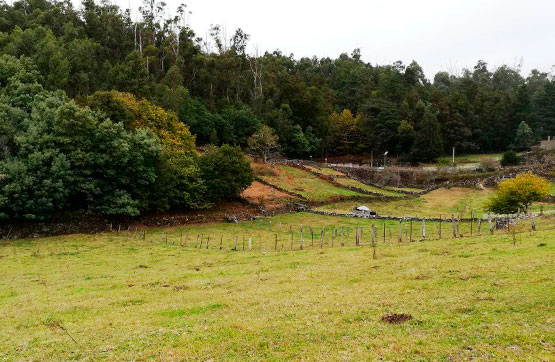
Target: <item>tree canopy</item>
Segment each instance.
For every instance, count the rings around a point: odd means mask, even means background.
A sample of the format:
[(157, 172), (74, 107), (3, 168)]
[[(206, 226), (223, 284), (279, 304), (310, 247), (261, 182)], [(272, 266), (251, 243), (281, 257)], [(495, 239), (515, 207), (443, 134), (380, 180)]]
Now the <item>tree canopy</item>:
[[(542, 138), (555, 135), (555, 81), (552, 75), (535, 70), (525, 77), (520, 74), (520, 69), (503, 65), (493, 69), (484, 60), (456, 75), (440, 71), (430, 80), (425, 77), (422, 67), (416, 62), (379, 65), (365, 62), (359, 48), (335, 58), (298, 58), (278, 51), (255, 54), (248, 54), (249, 34), (239, 28), (228, 37), (219, 25), (214, 25), (203, 39), (186, 24), (187, 8), (167, 9), (165, 3), (145, 0), (138, 19), (131, 19), (130, 12), (106, 1), (83, 0), (79, 8), (67, 1), (39, 0), (0, 3), (0, 53), (29, 59), (39, 76), (37, 80), (46, 90), (63, 90), (69, 98), (87, 97), (98, 91), (116, 90), (134, 95), (176, 113), (179, 120), (188, 126), (200, 145), (230, 144), (246, 147), (248, 138), (263, 124), (273, 128), (279, 138), (280, 149), (289, 157), (300, 157), (391, 151), (403, 156), (433, 157), (439, 148), (427, 155), (413, 148), (417, 135), (425, 133), (430, 121), (424, 121), (425, 109), (437, 118), (440, 139), (433, 142), (445, 149), (457, 148), (458, 152), (501, 152), (513, 146), (518, 148), (527, 147)], [(342, 135), (335, 119), (348, 109), (356, 122)], [(530, 128), (522, 129), (522, 121)]]

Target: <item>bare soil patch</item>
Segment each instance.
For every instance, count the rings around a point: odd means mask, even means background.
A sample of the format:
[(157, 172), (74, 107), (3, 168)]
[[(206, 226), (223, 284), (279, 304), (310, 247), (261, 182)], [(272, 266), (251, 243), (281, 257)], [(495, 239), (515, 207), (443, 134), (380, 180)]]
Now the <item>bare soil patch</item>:
[(299, 201), (299, 199), (284, 192), (278, 190), (270, 186), (261, 183), (256, 181), (251, 184), (251, 186), (242, 193), (241, 197), (254, 204), (268, 211), (272, 211), (284, 208), (296, 201)]
[(403, 313), (399, 314), (394, 313), (390, 313), (385, 315), (381, 317), (381, 321), (384, 322), (391, 324), (399, 324), (412, 320), (413, 318), (411, 315)]

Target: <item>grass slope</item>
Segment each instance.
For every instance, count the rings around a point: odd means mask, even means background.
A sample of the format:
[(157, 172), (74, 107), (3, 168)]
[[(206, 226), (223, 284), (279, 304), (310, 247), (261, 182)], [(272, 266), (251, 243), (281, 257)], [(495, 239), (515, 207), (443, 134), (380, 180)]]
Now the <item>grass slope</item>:
[(369, 192), (392, 197), (403, 197), (407, 195), (400, 193), (368, 185), (363, 183), (356, 180), (345, 177), (335, 177), (335, 182), (348, 187), (353, 187), (364, 190)]
[(302, 195), (312, 201), (326, 201), (341, 197), (364, 197), (364, 194), (357, 192), (340, 188), (308, 172), (292, 167), (280, 165), (276, 165), (273, 169), (273, 174), (264, 174), (259, 177), (271, 184)]
[(346, 176), (345, 174), (339, 171), (334, 170), (334, 169), (324, 167), (318, 168), (313, 166), (307, 165), (303, 166), (307, 168), (314, 172), (329, 176), (340, 176), (338, 177)]
[[(534, 234), (518, 234), (516, 246), (503, 234), (488, 237), (408, 243), (379, 244), (375, 261), (369, 247), (340, 247), (288, 252), (236, 252), (187, 248), (141, 241), (124, 234), (81, 235), (0, 243), (0, 360), (68, 360), (231, 360), (271, 360), (275, 361), (358, 360), (551, 360), (555, 346), (553, 326), (555, 285), (552, 278), (555, 253), (555, 232), (539, 231)], [(273, 219), (285, 223), (339, 223), (337, 219), (305, 214), (295, 214)], [(203, 225), (206, 233), (260, 228), (254, 223)], [(414, 318), (398, 326), (382, 322), (385, 313), (408, 313)]]
[(397, 197), (402, 197), (406, 194), (395, 192), (403, 189), (387, 188), (381, 188), (367, 185), (363, 183), (356, 180), (350, 178), (343, 173), (330, 168), (324, 168), (326, 167), (318, 168), (314, 167), (305, 165), (305, 167), (317, 173), (328, 176), (333, 176), (335, 181), (336, 182), (346, 187), (352, 187), (360, 189), (369, 192), (386, 196)]

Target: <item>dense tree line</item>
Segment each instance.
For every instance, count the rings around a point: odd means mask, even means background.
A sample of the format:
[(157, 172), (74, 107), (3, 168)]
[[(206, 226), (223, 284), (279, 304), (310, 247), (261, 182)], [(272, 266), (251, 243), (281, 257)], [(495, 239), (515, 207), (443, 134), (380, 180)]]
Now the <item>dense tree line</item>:
[[(249, 56), (247, 50), (249, 35), (239, 28), (228, 38), (219, 26), (213, 26), (205, 39), (198, 37), (185, 21), (188, 13), (184, 4), (168, 19), (164, 2), (145, 0), (140, 9), (140, 19), (134, 21), (129, 10), (123, 10), (105, 0), (84, 0), (78, 9), (68, 0), (19, 0), (10, 5), (0, 0), (0, 113), (0, 187), (0, 212), (6, 215), (48, 214), (65, 206), (94, 208), (107, 213), (136, 214), (142, 210), (178, 207), (200, 207), (235, 190), (216, 190), (207, 177), (217, 177), (209, 166), (200, 161), (194, 147), (206, 145), (249, 147), (249, 143), (261, 149), (259, 140), (278, 138), (279, 151), (290, 157), (359, 154), (389, 151), (412, 161), (429, 161), (454, 146), (461, 152), (484, 152), (526, 148), (536, 140), (555, 134), (555, 80), (550, 74), (534, 71), (525, 79), (518, 70), (505, 66), (492, 70), (482, 61), (456, 76), (441, 71), (430, 82), (417, 62), (375, 65), (364, 62), (358, 49), (337, 58), (295, 58), (277, 51)], [(241, 163), (241, 159), (234, 148), (219, 149)], [(224, 164), (213, 149), (207, 153)], [(248, 140), (256, 132), (258, 140)]]
[[(374, 65), (363, 62), (358, 50), (335, 59), (295, 58), (277, 51), (258, 56), (247, 55), (249, 35), (239, 28), (228, 40), (219, 26), (212, 26), (208, 40), (200, 38), (186, 25), (187, 10), (185, 4), (179, 7), (172, 18), (165, 18), (165, 3), (146, 0), (140, 8), (141, 20), (132, 21), (129, 10), (122, 10), (107, 1), (84, 0), (78, 11), (70, 1), (27, 0), (2, 5), (0, 17), (0, 52), (14, 56), (32, 58), (43, 78), (43, 86), (49, 90), (63, 89), (70, 98), (86, 97), (98, 90), (117, 90), (131, 93), (175, 112), (197, 137), (197, 144), (232, 144), (246, 147), (248, 138), (263, 124), (275, 128), (282, 152), (292, 157), (329, 154), (353, 154), (387, 150), (419, 160), (432, 159), (444, 150), (455, 146), (462, 152), (500, 151), (517, 146), (515, 137), (519, 123), (524, 122), (530, 127), (534, 141), (555, 133), (555, 80), (548, 74), (534, 71), (524, 79), (516, 69), (505, 66), (492, 70), (480, 60), (473, 69), (465, 69), (459, 77), (440, 71), (431, 82), (425, 78), (422, 68), (414, 61), (410, 64)], [(354, 115), (355, 124), (335, 124), (343, 109)], [(432, 142), (433, 150), (421, 149)], [(438, 139), (424, 140), (426, 134)]]

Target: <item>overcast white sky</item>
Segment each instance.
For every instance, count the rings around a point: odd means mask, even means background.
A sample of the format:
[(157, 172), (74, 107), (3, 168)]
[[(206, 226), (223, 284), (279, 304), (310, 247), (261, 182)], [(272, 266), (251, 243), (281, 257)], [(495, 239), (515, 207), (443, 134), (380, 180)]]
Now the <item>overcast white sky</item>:
[[(261, 51), (280, 49), (286, 54), (292, 53), (298, 58), (303, 56), (336, 57), (343, 52), (351, 53), (354, 48), (361, 48), (363, 59), (372, 63), (388, 64), (401, 59), (406, 65), (414, 59), (423, 67), (429, 79), (440, 70), (456, 73), (466, 67), (471, 68), (481, 58), (494, 67), (504, 64), (512, 66), (522, 63), (522, 73), (526, 76), (533, 67), (545, 71), (550, 71), (555, 63), (555, 27), (553, 23), (555, 14), (555, 1), (551, 0), (346, 0), (339, 1), (317, 0), (166, 0), (169, 10), (174, 11), (180, 3), (186, 3), (191, 14), (189, 23), (198, 35), (205, 37), (211, 24), (219, 24), (225, 27), (230, 37), (238, 26), (251, 35), (251, 47), (256, 44)], [(141, 0), (112, 0), (122, 6), (135, 8), (142, 4)]]

